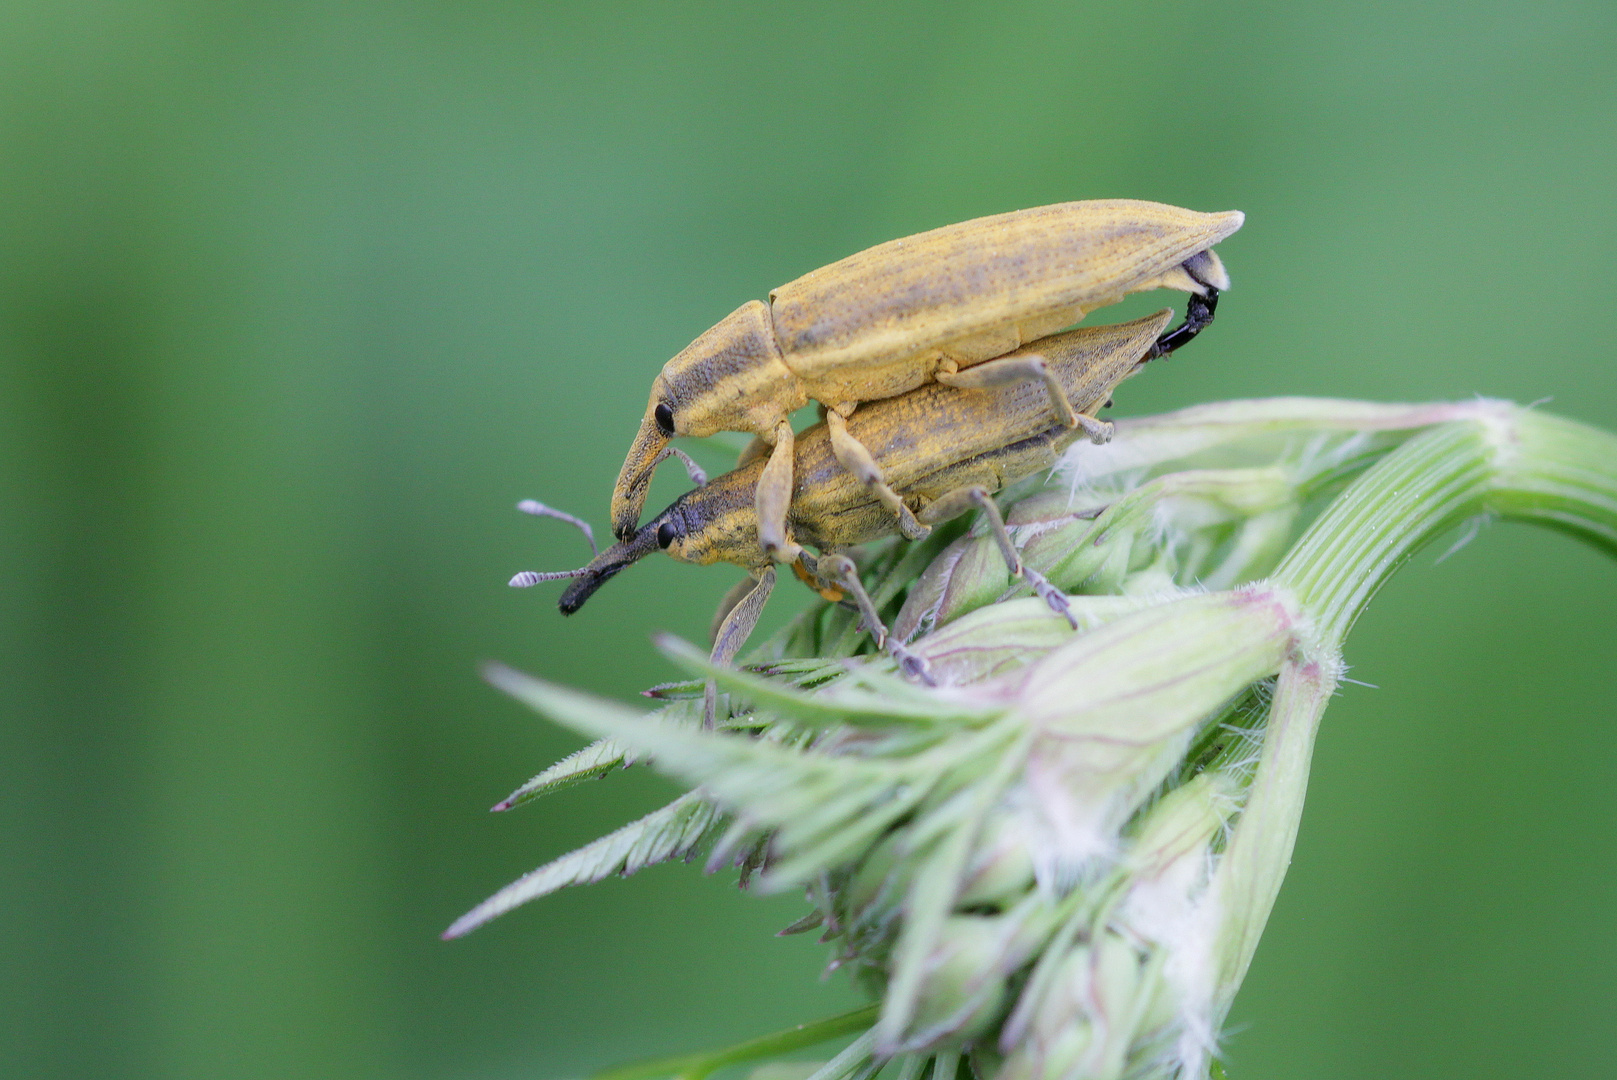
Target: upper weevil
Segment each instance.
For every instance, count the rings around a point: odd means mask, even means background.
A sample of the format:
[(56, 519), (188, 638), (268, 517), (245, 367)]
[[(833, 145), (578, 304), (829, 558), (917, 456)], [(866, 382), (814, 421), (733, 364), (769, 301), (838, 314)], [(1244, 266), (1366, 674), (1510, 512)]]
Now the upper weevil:
[(1167, 349), (1179, 346), (1212, 320), (1218, 294), (1230, 281), (1212, 247), (1242, 226), (1242, 212), (1202, 213), (1137, 199), (1067, 202), (984, 217), (881, 244), (804, 275), (771, 292), (769, 302), (746, 302), (668, 362), (654, 382), (647, 411), (615, 485), (610, 516), (614, 533), (623, 540), (635, 534), (654, 468), (669, 452), (669, 438), (738, 431), (756, 434), (760, 450), (773, 446), (756, 490), (760, 548), (771, 557), (789, 562), (796, 554), (784, 527), (793, 486), (792, 412), (812, 401), (822, 404), (837, 462), (870, 487), (907, 537), (924, 531), (845, 422), (860, 402), (892, 397), (932, 381), (974, 389), (1024, 380), (1044, 382), (1056, 418), (1102, 442), (1109, 429), (1074, 409), (1037, 351), (1008, 356), (1030, 341), (1046, 337), (1132, 292), (1167, 286), (1191, 292), (1184, 323), (1163, 339)]

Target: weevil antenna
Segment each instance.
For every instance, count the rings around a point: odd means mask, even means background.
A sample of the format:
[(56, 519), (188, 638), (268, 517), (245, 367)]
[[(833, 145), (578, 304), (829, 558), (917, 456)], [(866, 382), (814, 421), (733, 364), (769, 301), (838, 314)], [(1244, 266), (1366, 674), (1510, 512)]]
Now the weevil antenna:
[(542, 582), (576, 578), (586, 573), (588, 568), (581, 568), (575, 570), (556, 572), (543, 572), (525, 571), (517, 573), (509, 580), (508, 586), (518, 588), (527, 588)]
[(654, 465), (672, 456), (678, 458), (684, 465), (688, 476), (693, 484), (699, 487), (704, 486), (708, 480), (707, 473), (694, 460), (691, 456), (681, 449), (670, 445), (665, 448), (658, 456)]
[[(584, 534), (592, 550), (592, 556), (599, 556), (599, 549), (593, 535), (592, 527), (585, 521), (575, 516), (532, 499), (524, 499), (517, 504), (517, 509), (521, 512), (532, 515), (553, 518), (575, 526)], [(562, 576), (573, 576), (582, 571), (575, 571), (570, 574), (554, 575), (547, 577), (539, 577), (532, 581), (527, 581), (523, 585), (530, 585), (540, 580), (554, 580)], [(512, 584), (517, 584), (514, 578)]]

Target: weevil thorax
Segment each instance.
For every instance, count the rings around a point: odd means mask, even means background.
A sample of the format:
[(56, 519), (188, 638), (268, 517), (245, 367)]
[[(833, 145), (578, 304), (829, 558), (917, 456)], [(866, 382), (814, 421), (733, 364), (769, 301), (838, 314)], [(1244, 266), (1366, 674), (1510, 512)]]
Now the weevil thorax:
[(756, 299), (741, 306), (668, 361), (654, 383), (647, 415), (655, 420), (659, 404), (668, 406), (662, 420), (672, 422), (672, 435), (701, 437), (720, 431), (749, 431), (764, 434), (807, 400), (795, 376), (783, 361), (769, 307)]
[(653, 383), (647, 409), (615, 487), (611, 517), (615, 535), (624, 538), (634, 533), (656, 461), (673, 436), (708, 436), (720, 431), (742, 431), (771, 436), (777, 424), (808, 402), (801, 383), (782, 360), (768, 305), (755, 299), (737, 309), (668, 361)]

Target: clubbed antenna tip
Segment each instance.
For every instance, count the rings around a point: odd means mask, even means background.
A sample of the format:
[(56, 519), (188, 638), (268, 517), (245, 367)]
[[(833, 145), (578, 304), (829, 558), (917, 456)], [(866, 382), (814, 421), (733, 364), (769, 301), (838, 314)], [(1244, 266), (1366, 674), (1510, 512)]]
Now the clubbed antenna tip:
[(543, 572), (525, 571), (517, 573), (509, 580), (508, 585), (515, 588), (527, 588), (542, 582), (577, 578), (587, 572), (588, 568), (581, 568), (574, 570), (555, 572)]
[(521, 512), (535, 516), (548, 517), (568, 523), (579, 529), (584, 535), (592, 550), (592, 556), (599, 555), (599, 550), (593, 535), (592, 527), (585, 521), (575, 516), (532, 499), (523, 499), (517, 505), (517, 509)]

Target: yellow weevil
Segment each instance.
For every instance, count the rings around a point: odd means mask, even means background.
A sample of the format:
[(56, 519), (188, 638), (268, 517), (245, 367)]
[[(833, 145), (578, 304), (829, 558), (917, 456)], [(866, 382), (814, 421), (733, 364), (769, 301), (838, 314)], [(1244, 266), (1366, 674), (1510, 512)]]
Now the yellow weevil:
[(756, 454), (770, 451), (755, 486), (759, 547), (775, 560), (793, 562), (798, 552), (786, 534), (793, 489), (794, 436), (788, 416), (812, 400), (825, 407), (825, 435), (834, 460), (870, 488), (902, 534), (914, 538), (925, 531), (851, 419), (857, 404), (900, 395), (930, 382), (975, 389), (1023, 381), (1044, 384), (1044, 410), (1100, 443), (1111, 430), (1076, 408), (1049, 369), (1048, 349), (1016, 351), (1133, 292), (1164, 286), (1191, 292), (1184, 323), (1162, 344), (1171, 351), (1212, 320), (1219, 292), (1228, 288), (1228, 275), (1211, 247), (1242, 226), (1241, 212), (1200, 213), (1138, 199), (1062, 203), (980, 218), (884, 243), (811, 272), (771, 292), (769, 302), (749, 301), (668, 361), (653, 385), (646, 413), (615, 485), (611, 509), (612, 529), (621, 541), (634, 536), (655, 466), (671, 453), (669, 438), (734, 431), (754, 433)]
[[(1058, 455), (1078, 438), (1082, 428), (1051, 419), (1044, 387), (1026, 382), (976, 390), (932, 384), (861, 409), (848, 422), (849, 433), (866, 446), (924, 535), (930, 526), (980, 508), (1013, 575), (1022, 577), (1054, 609), (1072, 620), (1065, 595), (1021, 561), (990, 495), (1013, 481), (1054, 464)], [(629, 537), (600, 553), (580, 571), (517, 574), (509, 583), (522, 588), (545, 580), (574, 579), (558, 603), (564, 615), (577, 611), (604, 582), (658, 548), (682, 561), (704, 565), (725, 560), (748, 570), (749, 580), (727, 598), (714, 632), (713, 660), (729, 664), (750, 634), (776, 581), (774, 563), (760, 548), (756, 493), (769, 465), (757, 458), (685, 494)], [(846, 591), (857, 603), (879, 647), (887, 647), (909, 671), (924, 676), (924, 665), (889, 636), (843, 549), (897, 532), (893, 515), (883, 499), (839, 463), (831, 424), (821, 421), (795, 440), (792, 496), (783, 535), (799, 554), (798, 564), (822, 591)], [(1109, 402), (1113, 388), (1148, 360), (1165, 352), (1159, 340), (1173, 312), (1167, 310), (1129, 323), (1075, 330), (1040, 341), (1039, 350), (1053, 379), (1080, 414), (1090, 418)], [(823, 553), (818, 559), (801, 550), (804, 544)]]

